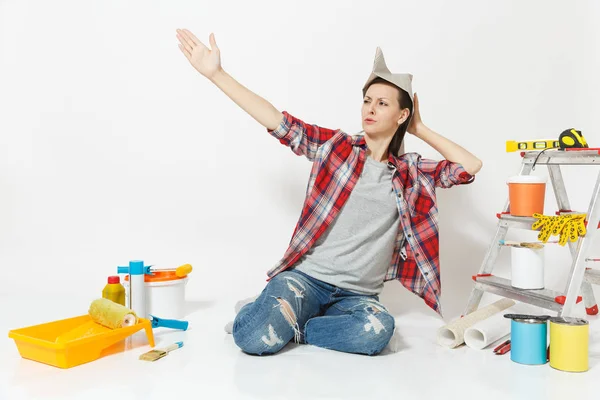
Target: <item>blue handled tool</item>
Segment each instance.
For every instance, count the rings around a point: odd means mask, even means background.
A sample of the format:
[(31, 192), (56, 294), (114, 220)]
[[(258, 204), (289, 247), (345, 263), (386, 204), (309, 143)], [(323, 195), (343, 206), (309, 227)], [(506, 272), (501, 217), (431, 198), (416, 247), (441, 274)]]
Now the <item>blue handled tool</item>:
[(156, 317), (157, 316), (150, 315), (151, 325), (152, 323), (152, 328), (164, 327), (165, 328), (177, 329), (186, 331), (188, 327), (188, 321), (177, 320), (171, 319), (164, 319)]

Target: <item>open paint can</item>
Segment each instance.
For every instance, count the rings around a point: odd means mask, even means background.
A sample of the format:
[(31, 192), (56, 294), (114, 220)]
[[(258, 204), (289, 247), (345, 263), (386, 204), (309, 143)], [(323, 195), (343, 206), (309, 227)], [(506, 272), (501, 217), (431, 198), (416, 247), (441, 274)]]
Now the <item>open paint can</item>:
[(511, 285), (516, 288), (525, 289), (543, 289), (545, 285), (544, 278), (545, 248), (537, 249), (521, 247), (511, 247)]
[(574, 372), (584, 372), (588, 370), (589, 348), (589, 323), (585, 319), (564, 317), (554, 317), (550, 319), (550, 351), (549, 362), (551, 367), (561, 371)]
[(537, 365), (546, 364), (547, 360), (547, 320), (550, 316), (538, 316), (518, 314), (505, 314), (504, 317), (511, 319), (511, 348), (510, 352), (511, 356), (511, 360), (517, 363), (529, 365)]

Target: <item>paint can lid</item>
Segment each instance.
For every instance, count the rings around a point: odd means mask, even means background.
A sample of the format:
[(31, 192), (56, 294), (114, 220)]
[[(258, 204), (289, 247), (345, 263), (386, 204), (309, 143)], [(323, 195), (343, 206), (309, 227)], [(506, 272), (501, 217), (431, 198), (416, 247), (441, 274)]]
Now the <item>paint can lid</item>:
[[(151, 282), (155, 282), (176, 281), (181, 280), (187, 278), (187, 275), (181, 276), (177, 276), (175, 270), (170, 271), (156, 271), (151, 274), (144, 274), (144, 283)], [(125, 277), (125, 282), (129, 282), (129, 277), (127, 274)]]
[(531, 318), (527, 319), (514, 318), (513, 320), (517, 322), (531, 324), (544, 324), (547, 322), (544, 320), (535, 319)]
[(542, 176), (526, 175), (516, 175), (518, 176), (513, 176), (507, 179), (507, 183), (510, 184), (510, 183), (517, 184), (540, 184), (545, 183), (547, 182), (547, 178)]
[(588, 321), (582, 318), (566, 317), (551, 317), (550, 322), (558, 324), (566, 325), (579, 326), (588, 325)]
[(550, 317), (546, 315), (539, 315), (517, 314), (504, 314), (504, 317), (511, 319), (517, 322), (533, 324), (545, 324)]

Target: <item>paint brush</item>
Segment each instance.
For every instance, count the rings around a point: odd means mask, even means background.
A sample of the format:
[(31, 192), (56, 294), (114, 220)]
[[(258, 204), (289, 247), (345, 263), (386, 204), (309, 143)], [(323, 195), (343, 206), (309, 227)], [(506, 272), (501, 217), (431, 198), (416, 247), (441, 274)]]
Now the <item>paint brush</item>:
[(543, 244), (539, 242), (520, 242), (512, 241), (500, 240), (500, 244), (504, 246), (515, 247), (523, 248), (540, 249), (544, 248), (544, 244)]
[(140, 360), (149, 361), (155, 361), (161, 358), (166, 356), (169, 352), (177, 349), (183, 347), (183, 342), (180, 341), (173, 344), (162, 349), (155, 349), (143, 354), (139, 358)]

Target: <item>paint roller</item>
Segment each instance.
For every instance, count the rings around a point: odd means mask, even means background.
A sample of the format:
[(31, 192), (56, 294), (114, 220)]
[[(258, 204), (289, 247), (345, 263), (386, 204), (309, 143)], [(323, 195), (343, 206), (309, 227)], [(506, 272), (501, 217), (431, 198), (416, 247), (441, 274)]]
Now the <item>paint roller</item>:
[(89, 321), (77, 326), (72, 329), (65, 332), (56, 338), (56, 343), (64, 343), (100, 334), (106, 333), (112, 330), (134, 325), (138, 322), (138, 318), (135, 312), (128, 308), (105, 298), (100, 298), (93, 301), (90, 305), (88, 313), (91, 318)]
[(100, 298), (93, 301), (90, 306), (88, 312), (94, 322), (111, 329), (116, 329), (129, 326), (134, 326), (137, 322), (137, 316), (134, 311), (122, 305), (105, 298)]

